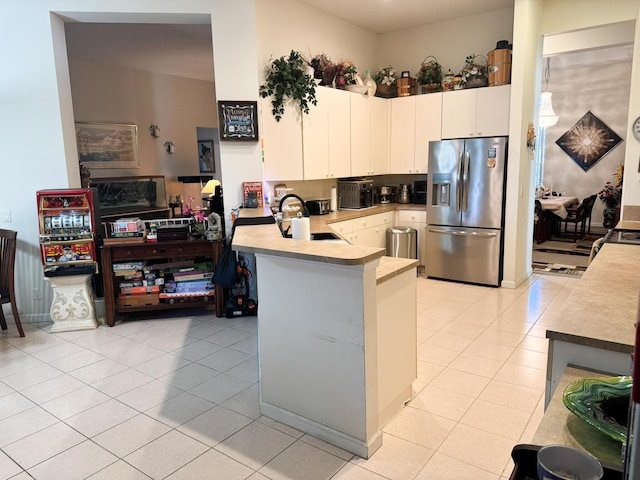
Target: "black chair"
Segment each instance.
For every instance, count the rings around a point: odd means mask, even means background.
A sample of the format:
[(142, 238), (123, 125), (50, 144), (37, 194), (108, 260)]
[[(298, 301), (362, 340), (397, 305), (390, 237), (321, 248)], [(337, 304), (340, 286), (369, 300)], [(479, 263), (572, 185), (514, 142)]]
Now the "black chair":
[[(591, 217), (592, 209), (596, 198), (595, 194), (586, 198), (576, 207), (567, 208), (568, 216), (563, 220), (565, 225), (565, 233), (568, 233), (568, 223), (574, 224), (574, 228), (572, 234), (572, 238), (573, 242), (577, 242), (580, 239), (584, 238), (586, 231), (586, 223), (589, 222), (589, 233), (590, 231)], [(578, 226), (580, 223), (580, 231), (578, 234)]]
[(14, 273), (17, 237), (17, 232), (10, 230), (0, 229), (0, 327), (3, 331), (8, 329), (2, 308), (5, 303), (10, 303), (13, 315), (20, 337), (26, 337), (21, 324), (15, 297), (14, 284)]

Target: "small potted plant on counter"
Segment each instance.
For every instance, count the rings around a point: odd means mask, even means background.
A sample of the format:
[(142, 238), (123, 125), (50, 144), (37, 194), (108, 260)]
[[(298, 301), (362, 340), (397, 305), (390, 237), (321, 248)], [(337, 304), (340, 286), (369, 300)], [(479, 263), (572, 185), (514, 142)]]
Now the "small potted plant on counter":
[(262, 98), (271, 97), (272, 113), (278, 122), (284, 113), (285, 102), (291, 101), (298, 105), (302, 113), (309, 113), (309, 104), (316, 105), (315, 86), (314, 78), (306, 73), (306, 62), (299, 52), (292, 50), (289, 55), (273, 60), (267, 68), (265, 79), (265, 83), (260, 86), (259, 93)]

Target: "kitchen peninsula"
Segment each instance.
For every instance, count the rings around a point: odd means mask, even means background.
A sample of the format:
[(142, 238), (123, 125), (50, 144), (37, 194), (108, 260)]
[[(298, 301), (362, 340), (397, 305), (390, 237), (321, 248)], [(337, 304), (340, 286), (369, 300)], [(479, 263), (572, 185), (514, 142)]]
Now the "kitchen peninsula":
[[(417, 375), (416, 326), (416, 260), (384, 256), (385, 249), (321, 241), (285, 239), (275, 224), (236, 227), (233, 241), (233, 250), (255, 254), (258, 291), (258, 341), (260, 368), (260, 409), (262, 414), (368, 459), (382, 443), (382, 428), (412, 396), (411, 384)], [(312, 232), (329, 231), (326, 221), (313, 217)], [(241, 212), (241, 216), (254, 212)]]
[(617, 375), (631, 375), (631, 354), (633, 350), (635, 338), (634, 324), (637, 318), (638, 295), (640, 282), (640, 250), (636, 245), (614, 244), (604, 244), (562, 307), (559, 317), (548, 326), (546, 336), (549, 340), (545, 405), (548, 405), (567, 366), (571, 365)]

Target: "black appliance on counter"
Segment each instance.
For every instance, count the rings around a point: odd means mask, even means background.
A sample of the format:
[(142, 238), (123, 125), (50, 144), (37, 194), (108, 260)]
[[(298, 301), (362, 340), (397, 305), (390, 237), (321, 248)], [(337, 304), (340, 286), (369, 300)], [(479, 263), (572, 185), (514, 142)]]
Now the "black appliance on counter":
[(427, 192), (427, 180), (421, 181), (414, 181), (413, 204), (426, 204)]
[(342, 180), (338, 182), (338, 194), (341, 200), (340, 207), (342, 209), (357, 209), (370, 207), (374, 205), (374, 193), (373, 180), (369, 179), (349, 179), (347, 180)]
[(315, 200), (307, 200), (305, 203), (310, 215), (324, 215), (330, 213), (330, 203), (329, 199), (319, 199)]

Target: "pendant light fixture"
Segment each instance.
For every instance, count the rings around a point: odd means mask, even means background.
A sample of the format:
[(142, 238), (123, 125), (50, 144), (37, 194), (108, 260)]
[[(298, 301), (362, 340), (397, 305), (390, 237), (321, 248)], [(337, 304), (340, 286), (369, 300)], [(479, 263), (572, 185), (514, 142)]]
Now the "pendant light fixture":
[(555, 113), (552, 106), (552, 93), (548, 91), (548, 85), (550, 77), (550, 57), (546, 57), (545, 78), (545, 90), (540, 97), (539, 120), (539, 127), (544, 128), (555, 125), (558, 121), (558, 117)]

